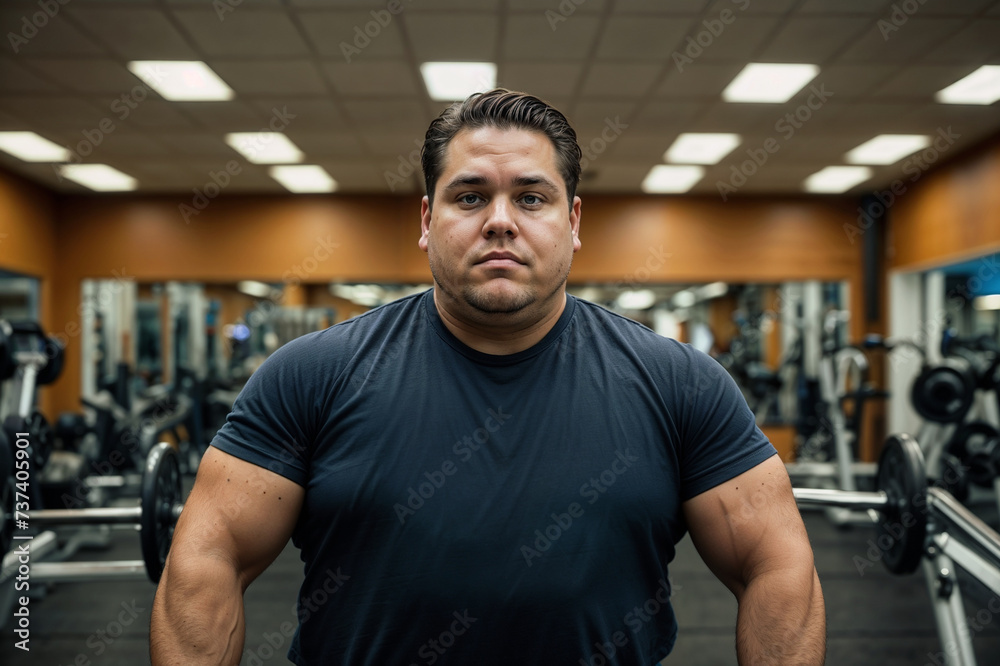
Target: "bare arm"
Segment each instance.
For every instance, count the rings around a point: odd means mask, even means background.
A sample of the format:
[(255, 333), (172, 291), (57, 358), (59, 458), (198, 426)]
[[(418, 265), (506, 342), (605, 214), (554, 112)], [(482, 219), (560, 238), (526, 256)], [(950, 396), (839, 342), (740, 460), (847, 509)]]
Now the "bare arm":
[(815, 570), (812, 549), (793, 495), (786, 470), (778, 457), (773, 457), (733, 479), (684, 503), (684, 511), (694, 544), (707, 565), (737, 598), (739, 606), (737, 621), (737, 656), (740, 664), (766, 665), (823, 665), (825, 658), (825, 612), (821, 587)]
[(304, 488), (279, 475), (210, 447), (201, 462), (196, 482), (176, 527), (169, 555), (153, 604), (151, 623), (151, 659), (154, 666), (239, 664), (245, 633), (243, 595), (248, 586), (279, 554), (289, 539), (301, 509)]

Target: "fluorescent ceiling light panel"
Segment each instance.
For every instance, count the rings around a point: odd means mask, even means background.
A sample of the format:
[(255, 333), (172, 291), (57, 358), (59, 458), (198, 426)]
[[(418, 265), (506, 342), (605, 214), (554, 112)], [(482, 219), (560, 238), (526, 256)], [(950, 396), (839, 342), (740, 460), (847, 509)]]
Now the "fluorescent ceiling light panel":
[(102, 164), (77, 164), (59, 166), (59, 172), (63, 177), (96, 191), (106, 192), (119, 191), (130, 191), (138, 188), (138, 180), (112, 167)]
[(208, 65), (200, 61), (131, 61), (127, 66), (129, 70), (165, 99), (171, 101), (225, 101), (233, 98), (235, 93)]
[(651, 290), (645, 289), (643, 290), (630, 290), (622, 292), (617, 299), (618, 306), (626, 310), (645, 310), (652, 306), (656, 301), (656, 294)]
[(818, 75), (820, 68), (815, 64), (777, 64), (749, 63), (722, 92), (723, 99), (728, 102), (762, 102), (782, 103), (787, 101)]
[(861, 144), (847, 153), (845, 157), (846, 161), (851, 164), (872, 165), (886, 165), (893, 164), (904, 157), (924, 148), (930, 145), (932, 137), (924, 135), (890, 134), (881, 134)]
[(678, 193), (687, 192), (700, 180), (704, 177), (705, 169), (700, 166), (658, 165), (652, 168), (642, 183), (642, 190), (647, 193)]
[(730, 133), (681, 133), (665, 154), (664, 159), (668, 162), (679, 164), (695, 164), (714, 165), (720, 161), (740, 144), (742, 140), (741, 135)]
[(26, 131), (2, 131), (0, 135), (0, 150), (26, 162), (62, 162), (69, 161), (71, 157), (70, 151), (61, 146), (50, 141), (34, 132)]
[(984, 311), (991, 310), (1000, 310), (1000, 294), (993, 294), (976, 297), (973, 301), (973, 305), (976, 310)]
[(225, 142), (251, 162), (258, 164), (276, 164), (301, 162), (304, 157), (303, 152), (283, 134), (276, 132), (239, 132), (225, 134)]
[(282, 184), (285, 188), (294, 193), (309, 193), (332, 192), (336, 190), (337, 184), (322, 167), (314, 165), (296, 165), (292, 166), (283, 166), (271, 167), (268, 172), (270, 176)]
[(990, 105), (1000, 99), (1000, 65), (984, 65), (967, 76), (936, 93), (935, 98), (939, 103), (956, 104)]
[(237, 290), (248, 295), (259, 298), (265, 298), (271, 295), (272, 289), (268, 284), (259, 281), (245, 280), (237, 283)]
[(808, 177), (804, 183), (804, 189), (809, 192), (816, 193), (842, 193), (871, 178), (873, 173), (870, 168), (862, 166), (828, 166)]
[(436, 101), (456, 101), (463, 100), (473, 93), (485, 91), (496, 87), (496, 67), (495, 63), (475, 62), (428, 62), (420, 65), (420, 70), (430, 97)]

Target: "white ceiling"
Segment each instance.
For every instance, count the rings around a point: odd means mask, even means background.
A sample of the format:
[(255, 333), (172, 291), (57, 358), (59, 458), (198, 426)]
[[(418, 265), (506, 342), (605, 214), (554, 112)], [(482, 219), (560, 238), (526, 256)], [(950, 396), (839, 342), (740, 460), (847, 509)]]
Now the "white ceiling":
[[(7, 33), (22, 33), (24, 17), (39, 13), (39, 0), (4, 0), (0, 6), (0, 130), (31, 130), (73, 149), (106, 118), (115, 126), (83, 161), (107, 163), (137, 178), (143, 192), (190, 192), (235, 158), (244, 165), (227, 192), (285, 192), (260, 166), (247, 164), (221, 140), (225, 132), (263, 130), (276, 107), (295, 115), (285, 132), (307, 154), (306, 162), (324, 166), (346, 192), (390, 192), (385, 172), (397, 172), (400, 157), (409, 153), (443, 105), (430, 100), (419, 78), (419, 63), (431, 60), (487, 60), (499, 64), (499, 85), (542, 96), (568, 115), (585, 145), (599, 135), (609, 117), (629, 125), (589, 166), (582, 191), (638, 193), (642, 179), (681, 131), (739, 132), (745, 143), (706, 175), (693, 192), (716, 193), (716, 183), (772, 136), (781, 147), (740, 191), (756, 193), (797, 193), (805, 177), (827, 165), (844, 164), (843, 153), (879, 133), (934, 133), (948, 127), (961, 136), (943, 157), (948, 158), (1000, 132), (998, 106), (936, 105), (932, 94), (984, 64), (1000, 64), (1000, 2), (988, 0), (646, 0), (400, 0), (403, 9), (349, 64), (340, 50), (389, 0), (67, 0), (43, 0), (60, 9), (15, 55)], [(822, 67), (816, 82), (834, 95), (789, 139), (774, 124), (807, 100), (809, 87), (786, 104), (731, 104), (720, 101), (721, 90), (747, 62), (814, 62)], [(172, 104), (152, 93), (122, 120), (119, 98), (140, 83), (125, 67), (128, 60), (191, 59), (205, 60), (238, 94), (232, 102)], [(693, 63), (679, 71), (671, 55), (727, 9), (736, 17)], [(52, 165), (25, 163), (0, 152), (0, 166), (65, 193), (85, 190), (58, 177)], [(876, 177), (853, 191), (868, 191), (907, 176), (903, 162), (875, 169)], [(895, 31), (883, 32), (897, 5), (917, 9)], [(577, 9), (553, 28), (545, 11), (559, 12), (560, 5)], [(394, 191), (422, 192), (418, 173)]]

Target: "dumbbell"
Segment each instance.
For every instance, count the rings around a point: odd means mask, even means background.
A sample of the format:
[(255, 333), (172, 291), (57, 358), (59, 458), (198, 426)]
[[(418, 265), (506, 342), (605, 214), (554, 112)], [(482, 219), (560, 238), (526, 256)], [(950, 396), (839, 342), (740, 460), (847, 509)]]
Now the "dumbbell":
[[(43, 582), (97, 578), (131, 577), (135, 572), (143, 569), (151, 581), (157, 583), (161, 577), (172, 538), (175, 524), (183, 508), (180, 470), (175, 449), (162, 441), (150, 450), (142, 474), (140, 506), (73, 509), (49, 509), (20, 512), (4, 517), (4, 524), (11, 520), (17, 528), (92, 525), (133, 525), (139, 528), (143, 560), (120, 562), (42, 562), (32, 565), (32, 580)], [(9, 544), (4, 544), (4, 552), (9, 551)]]

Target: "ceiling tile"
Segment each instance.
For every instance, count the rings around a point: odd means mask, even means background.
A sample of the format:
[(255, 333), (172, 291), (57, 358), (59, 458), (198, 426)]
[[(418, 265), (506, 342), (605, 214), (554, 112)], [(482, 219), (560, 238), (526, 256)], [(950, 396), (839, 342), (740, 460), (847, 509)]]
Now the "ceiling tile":
[[(18, 63), (14, 58), (0, 58), (0, 94), (21, 93), (51, 92), (57, 90), (56, 86), (33, 73)], [(20, 63), (27, 63), (28, 59), (21, 59)]]
[(425, 131), (433, 117), (428, 117), (421, 104), (412, 98), (401, 98), (393, 100), (374, 101), (360, 100), (345, 100), (344, 107), (357, 128), (380, 128), (384, 130), (391, 128), (399, 130), (402, 125), (408, 134), (412, 127), (415, 132)]
[[(538, 0), (508, 0), (506, 5), (509, 9), (518, 11), (535, 10), (546, 12), (551, 11), (563, 17), (568, 18), (578, 13), (583, 14), (602, 12), (608, 4), (608, 0), (578, 0), (579, 4), (571, 1), (566, 5), (549, 0), (544, 8), (540, 10)], [(557, 26), (562, 22), (555, 19)]]
[[(589, 193), (608, 192), (636, 192), (652, 166), (658, 162), (652, 161), (638, 163), (632, 160), (624, 160), (610, 158), (606, 160), (598, 159), (588, 166), (588, 177), (579, 185), (578, 192), (582, 197)], [(586, 216), (585, 212), (582, 219), (580, 235), (586, 249), (587, 238)], [(584, 211), (586, 211), (586, 202), (584, 198)]]
[(284, 11), (263, 10), (247, 11), (237, 11), (223, 15), (223, 20), (213, 11), (180, 10), (174, 14), (202, 51), (209, 56), (248, 56), (258, 58), (266, 56), (293, 56), (306, 55), (308, 50), (298, 31)]
[(932, 65), (930, 66), (911, 66), (905, 67), (883, 82), (871, 94), (872, 99), (887, 98), (932, 101), (935, 93), (960, 79), (969, 73), (969, 68), (961, 66)]
[(972, 62), (978, 63), (992, 60), (1000, 60), (1000, 43), (997, 38), (1000, 34), (1000, 19), (979, 19), (964, 28), (924, 55), (920, 59), (922, 63), (959, 64), (964, 64)]
[(311, 158), (320, 156), (338, 158), (360, 157), (366, 153), (356, 134), (350, 132), (325, 130), (321, 131), (307, 129), (303, 129), (297, 125), (290, 125), (285, 134)]
[(86, 101), (75, 97), (33, 96), (0, 97), (0, 109), (31, 124), (32, 127), (46, 126), (55, 129), (77, 129), (81, 130), (92, 127), (97, 127), (100, 121), (105, 115), (100, 108)]
[[(766, 42), (779, 22), (779, 18), (766, 16), (738, 15), (736, 19), (716, 37), (704, 26), (692, 28), (692, 35), (685, 39), (677, 51), (695, 60), (702, 59), (715, 62), (735, 60), (746, 61), (753, 57)], [(696, 45), (702, 48), (700, 55), (688, 39), (693, 39)], [(713, 38), (709, 43), (708, 37)]]
[(634, 63), (604, 64), (593, 64), (583, 79), (582, 94), (588, 96), (613, 96), (640, 97), (648, 91), (662, 70), (662, 66), (658, 64), (642, 64)]
[(871, 19), (864, 17), (805, 17), (788, 19), (782, 26), (778, 33), (770, 39), (762, 52), (755, 57), (762, 62), (804, 62), (822, 64), (843, 49), (871, 26)]
[(922, 18), (918, 15), (910, 19), (897, 30), (884, 32), (879, 26), (886, 23), (872, 25), (851, 47), (841, 54), (840, 63), (878, 62), (885, 63), (905, 63), (915, 60), (934, 48), (963, 25), (963, 20), (940, 18), (934, 19)]
[(503, 59), (518, 60), (534, 59), (543, 60), (561, 60), (584, 57), (591, 48), (598, 30), (600, 20), (594, 16), (574, 15), (564, 23), (559, 23), (553, 31), (542, 14), (518, 14), (508, 17), (504, 30), (502, 53)]
[(190, 102), (170, 103), (175, 107), (204, 128), (217, 129), (222, 132), (249, 131), (257, 131), (264, 128), (271, 114), (272, 105), (267, 106), (263, 111), (259, 111), (247, 104), (239, 101), (228, 101), (226, 102)]
[(633, 130), (630, 126), (629, 131), (624, 131), (616, 141), (613, 148), (613, 155), (616, 160), (633, 159), (648, 162), (659, 163), (662, 159), (663, 155), (679, 133), (665, 128), (655, 133), (638, 129)]
[[(19, 8), (6, 8), (0, 11), (0, 34), (4, 35), (5, 48), (15, 55), (29, 57), (44, 56), (95, 55), (103, 53), (101, 49), (76, 28), (63, 12), (57, 12), (50, 18), (38, 10), (37, 4), (31, 3)], [(34, 18), (35, 14), (45, 15), (45, 21)]]
[(223, 137), (224, 133), (199, 131), (168, 131), (160, 134), (158, 138), (168, 149), (173, 154), (189, 158), (231, 159), (237, 156), (233, 149), (224, 142)]
[(111, 9), (84, 7), (75, 2), (67, 8), (75, 19), (83, 25), (86, 30), (102, 41), (107, 48), (126, 60), (197, 59), (201, 57), (187, 42), (169, 18), (161, 11), (155, 9), (129, 8)]
[(349, 96), (417, 94), (418, 88), (412, 66), (403, 59), (397, 60), (359, 60), (350, 64), (335, 61), (323, 63), (323, 69), (339, 95)]
[(308, 60), (278, 60), (253, 62), (213, 60), (210, 64), (214, 71), (236, 91), (237, 95), (326, 95), (327, 91), (321, 76), (313, 62)]
[(278, 125), (284, 125), (284, 130), (328, 129), (342, 126), (344, 119), (343, 114), (334, 101), (329, 99), (280, 98), (259, 99), (253, 102), (253, 106), (261, 112), (263, 120), (260, 124), (261, 129), (274, 120)]
[(797, 10), (804, 14), (818, 13), (823, 14), (866, 14), (871, 15), (881, 13), (884, 8), (891, 4), (895, 0), (806, 0)]
[(857, 64), (859, 65), (835, 65), (823, 68), (813, 83), (817, 85), (824, 85), (832, 94), (835, 100), (853, 99), (864, 95), (899, 71), (899, 65)]
[(660, 18), (662, 17), (614, 16), (607, 21), (599, 42), (596, 57), (600, 59), (621, 59), (636, 60), (646, 58), (660, 60), (666, 60), (674, 50), (680, 47), (680, 42), (692, 24), (694, 19), (680, 17)]
[(707, 11), (707, 15), (714, 18), (724, 9), (729, 9), (737, 14), (744, 12), (751, 14), (761, 13), (772, 14), (783, 14), (792, 9), (800, 0), (716, 0)]
[(488, 14), (466, 14), (462, 13), (430, 14), (411, 13), (403, 16), (403, 23), (413, 47), (414, 54), (419, 62), (438, 61), (492, 61), (495, 57), (499, 22), (496, 17)]
[(419, 151), (423, 145), (424, 137), (423, 133), (418, 134), (393, 131), (369, 131), (359, 132), (360, 138), (371, 154), (378, 156), (402, 157), (405, 161), (413, 151)]
[(615, 6), (616, 13), (629, 13), (633, 12), (644, 13), (691, 14), (701, 12), (708, 5), (710, 0), (671, 0), (671, 2), (662, 2), (662, 0), (618, 0)]
[(706, 104), (691, 102), (674, 102), (656, 101), (647, 103), (641, 107), (634, 117), (633, 122), (638, 129), (643, 127), (647, 130), (654, 128), (666, 131), (681, 131), (704, 111)]
[(667, 76), (655, 93), (659, 96), (677, 98), (701, 98), (707, 100), (717, 100), (721, 98), (721, 93), (744, 67), (744, 63), (723, 65), (697, 61), (689, 66), (683, 66), (681, 70), (674, 66), (669, 67)]
[[(375, 22), (370, 13), (355, 11), (301, 11), (299, 14), (305, 31), (317, 50), (321, 55), (335, 57), (347, 63), (357, 62), (365, 59), (401, 57), (405, 53), (398, 21), (392, 21), (384, 27)], [(370, 35), (364, 32), (367, 26)]]
[[(636, 108), (636, 104), (628, 101), (599, 101), (583, 100), (578, 102), (567, 117), (577, 133), (583, 137), (600, 133), (608, 124), (619, 127), (623, 123), (631, 125), (631, 117)], [(624, 127), (623, 132), (628, 130)]]
[(47, 59), (35, 58), (29, 62), (33, 69), (66, 89), (83, 93), (100, 94), (130, 94), (135, 87), (146, 88), (142, 95), (149, 94), (149, 89), (122, 64), (110, 59)]
[(568, 96), (574, 91), (584, 69), (578, 62), (547, 63), (525, 62), (505, 62), (500, 65), (498, 84), (509, 89), (523, 91), (545, 99), (558, 96)]

